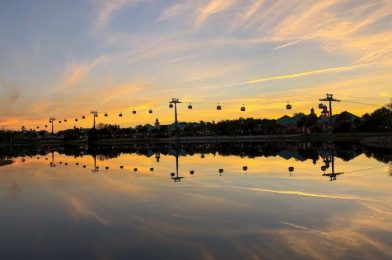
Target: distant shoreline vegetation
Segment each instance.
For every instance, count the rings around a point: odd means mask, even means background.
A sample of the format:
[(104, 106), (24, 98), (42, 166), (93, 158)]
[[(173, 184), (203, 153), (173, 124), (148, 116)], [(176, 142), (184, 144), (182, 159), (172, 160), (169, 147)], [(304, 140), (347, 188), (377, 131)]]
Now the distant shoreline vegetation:
[[(312, 109), (308, 115), (301, 113), (290, 116), (286, 115), (278, 119), (269, 119), (241, 118), (233, 120), (224, 120), (217, 122), (180, 122), (177, 124), (161, 125), (157, 119), (155, 124), (138, 125), (134, 128), (122, 128), (118, 125), (100, 124), (95, 128), (75, 128), (65, 130), (52, 134), (45, 130), (27, 130), (23, 128), (17, 131), (13, 130), (0, 130), (0, 143), (5, 144), (23, 143), (44, 142), (96, 142), (100, 140), (153, 140), (180, 138), (190, 140), (194, 139), (215, 140), (227, 138), (232, 139), (242, 137), (247, 139), (269, 137), (274, 138), (283, 138), (287, 136), (312, 136), (316, 139), (329, 131), (329, 119), (321, 116), (317, 116)], [(359, 117), (349, 112), (345, 111), (332, 117), (333, 134), (338, 135), (350, 134), (353, 136), (363, 133), (370, 133), (373, 135), (392, 133), (392, 103), (373, 112)]]
[(6, 160), (11, 161), (18, 157), (32, 157), (37, 156), (49, 158), (53, 152), (74, 157), (82, 157), (88, 155), (102, 159), (110, 159), (117, 158), (122, 154), (136, 154), (141, 155), (159, 160), (161, 155), (182, 156), (191, 156), (198, 155), (202, 158), (208, 155), (237, 156), (252, 158), (265, 157), (274, 157), (279, 156), (288, 160), (294, 158), (299, 161), (312, 160), (315, 164), (325, 154), (331, 153), (332, 146), (335, 151), (335, 156), (345, 161), (349, 161), (362, 154), (370, 158), (374, 158), (379, 161), (384, 163), (388, 163), (392, 161), (392, 153), (388, 150), (371, 147), (355, 142), (337, 142), (333, 144), (325, 142), (295, 142), (291, 143), (283, 142), (240, 142), (236, 143), (202, 143), (196, 144), (192, 143), (184, 144), (161, 144), (157, 143), (147, 144), (142, 143), (129, 145), (130, 144), (84, 145), (56, 145), (44, 144), (28, 146), (6, 147), (0, 150), (0, 160)]

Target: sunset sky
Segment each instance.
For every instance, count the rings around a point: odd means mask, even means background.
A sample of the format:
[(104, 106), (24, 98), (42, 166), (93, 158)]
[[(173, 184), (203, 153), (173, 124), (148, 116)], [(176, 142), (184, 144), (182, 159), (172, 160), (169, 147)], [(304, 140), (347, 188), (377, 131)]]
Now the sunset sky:
[[(90, 110), (95, 109), (102, 113), (107, 112), (110, 116), (104, 119), (101, 113), (97, 122), (118, 123), (125, 127), (154, 122), (157, 117), (163, 123), (172, 123), (173, 112), (167, 105), (174, 96), (185, 102), (178, 108), (180, 121), (208, 121), (242, 117), (274, 118), (297, 112), (308, 112), (328, 92), (345, 102), (336, 104), (336, 112), (347, 110), (359, 115), (369, 112), (389, 102), (392, 92), (392, 0), (181, 0), (1, 0), (0, 8), (0, 128), (41, 127), (47, 123), (49, 116), (53, 115), (59, 120), (67, 119), (71, 121), (61, 127), (73, 127), (73, 119), (89, 116), (85, 121), (80, 120), (76, 126), (91, 126)], [(288, 100), (294, 106), (290, 112), (284, 108)], [(215, 109), (218, 101), (223, 105), (222, 112)], [(188, 102), (192, 102), (194, 110), (187, 110)], [(239, 110), (243, 103), (247, 109), (246, 113)], [(131, 109), (137, 109), (137, 115), (131, 115)], [(155, 113), (147, 114), (150, 107)], [(125, 115), (121, 118), (117, 117), (120, 112)]]

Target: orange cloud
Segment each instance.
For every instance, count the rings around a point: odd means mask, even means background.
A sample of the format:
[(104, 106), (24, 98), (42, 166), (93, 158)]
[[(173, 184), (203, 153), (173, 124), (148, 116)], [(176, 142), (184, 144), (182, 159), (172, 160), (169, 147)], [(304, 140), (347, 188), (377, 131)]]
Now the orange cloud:
[(109, 58), (105, 55), (102, 55), (97, 58), (91, 62), (87, 63), (77, 64), (71, 64), (69, 69), (71, 71), (67, 73), (67, 78), (65, 81), (64, 87), (72, 87), (78, 84), (83, 78), (87, 76), (90, 71), (94, 69), (97, 65), (107, 60)]

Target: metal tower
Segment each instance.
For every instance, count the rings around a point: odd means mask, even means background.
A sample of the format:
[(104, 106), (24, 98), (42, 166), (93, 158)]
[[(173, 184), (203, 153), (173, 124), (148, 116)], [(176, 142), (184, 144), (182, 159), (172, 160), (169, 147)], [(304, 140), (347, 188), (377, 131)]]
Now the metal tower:
[(183, 102), (180, 102), (178, 98), (172, 98), (172, 101), (168, 102), (170, 103), (169, 107), (172, 108), (174, 105), (175, 119), (175, 133), (178, 137), (178, 125), (177, 108), (177, 104), (181, 103)]
[(323, 102), (324, 101), (329, 103), (329, 112), (328, 110), (329, 118), (329, 132), (332, 133), (332, 115), (333, 117), (332, 110), (332, 102), (340, 102), (340, 100), (333, 98), (333, 94), (326, 94), (326, 98), (319, 99), (319, 101)]

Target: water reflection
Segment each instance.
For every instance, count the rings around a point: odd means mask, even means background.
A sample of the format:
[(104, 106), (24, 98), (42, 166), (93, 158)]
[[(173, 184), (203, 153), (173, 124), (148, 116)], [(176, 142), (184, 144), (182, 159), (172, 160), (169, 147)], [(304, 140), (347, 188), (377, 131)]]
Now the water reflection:
[[(217, 143), (215, 144), (199, 144), (195, 145), (183, 144), (145, 144), (123, 145), (93, 146), (59, 146), (55, 147), (51, 146), (33, 147), (13, 147), (5, 149), (0, 152), (1, 163), (0, 166), (12, 163), (15, 158), (21, 157), (22, 162), (35, 157), (38, 161), (42, 155), (47, 161), (49, 156), (51, 160), (49, 164), (52, 168), (57, 167), (55, 154), (62, 155), (75, 158), (76, 162), (74, 163), (76, 166), (83, 165), (83, 168), (90, 168), (93, 173), (97, 173), (101, 170), (96, 160), (103, 162), (118, 158), (124, 154), (133, 154), (148, 157), (155, 157), (156, 163), (160, 163), (161, 155), (175, 157), (175, 165), (170, 173), (171, 179), (175, 182), (179, 182), (184, 178), (179, 172), (179, 161), (181, 157), (194, 156), (198, 154), (202, 160), (208, 155), (221, 157), (238, 156), (238, 158), (279, 157), (287, 160), (304, 161), (311, 160), (315, 166), (320, 159), (323, 164), (320, 168), (323, 176), (329, 177), (331, 181), (336, 181), (338, 176), (345, 173), (342, 171), (336, 171), (335, 158), (338, 158), (344, 161), (350, 161), (361, 155), (372, 158), (384, 163), (388, 163), (392, 161), (392, 154), (384, 150), (371, 148), (355, 143), (295, 143), (291, 144), (283, 143), (243, 143), (221, 144)], [(86, 157), (91, 156), (92, 160), (92, 165), (86, 165)], [(288, 166), (289, 176), (293, 174), (294, 170), (294, 166)], [(68, 162), (59, 161), (58, 164), (68, 167)], [(127, 167), (122, 164), (114, 167), (125, 170)], [(248, 166), (243, 164), (242, 169), (245, 174), (248, 170)], [(219, 168), (218, 171), (221, 177), (224, 173), (224, 168)], [(108, 166), (102, 166), (101, 169), (109, 170), (114, 169)], [(195, 170), (191, 169), (189, 171), (191, 175), (195, 174)], [(137, 172), (137, 167), (134, 167), (132, 171)], [(155, 168), (151, 167), (149, 171), (153, 172)], [(77, 162), (79, 158), (82, 162)]]
[(171, 174), (171, 178), (172, 178), (174, 182), (179, 182), (185, 177), (179, 176), (179, 151), (178, 149), (174, 151), (175, 155), (174, 153), (175, 159), (175, 172), (172, 172)]
[[(322, 155), (323, 161), (325, 165), (321, 166), (321, 170), (324, 172), (323, 175), (324, 176), (330, 177), (330, 181), (334, 181), (338, 175), (344, 174), (344, 172), (336, 172), (335, 169), (335, 148), (334, 144), (328, 144), (328, 153)], [(327, 170), (331, 168), (331, 172), (330, 173), (326, 173), (326, 169)]]
[(135, 258), (150, 259), (165, 258), (182, 259), (186, 258), (227, 259), (251, 258), (330, 259), (390, 259), (392, 255), (392, 179), (389, 175), (390, 153), (350, 143), (276, 144), (244, 144), (157, 145), (141, 144), (129, 146), (8, 148), (0, 151), (2, 160), (11, 160), (15, 163), (0, 167), (0, 235), (0, 259), (27, 258), (51, 259), (58, 258), (117, 258), (124, 259)]
[(100, 159), (111, 159), (116, 158), (125, 153), (133, 153), (149, 157), (154, 156), (157, 162), (159, 162), (161, 154), (166, 155), (170, 154), (174, 156), (177, 151), (182, 156), (200, 154), (200, 158), (205, 158), (205, 156), (210, 154), (215, 155), (228, 156), (232, 155), (249, 158), (279, 156), (286, 159), (293, 158), (300, 161), (311, 160), (315, 163), (326, 154), (331, 154), (331, 145), (333, 146), (337, 157), (347, 161), (351, 160), (362, 154), (382, 162), (388, 162), (392, 161), (392, 155), (387, 150), (371, 148), (355, 143), (336, 143), (332, 144), (326, 143), (295, 143), (291, 144), (287, 143), (236, 143), (222, 144), (217, 143), (213, 144), (180, 144), (176, 145), (170, 144), (145, 144), (123, 145), (79, 146), (58, 146), (54, 147), (48, 146), (28, 147), (5, 147), (0, 150), (0, 159), (5, 159), (14, 157), (41, 156), (45, 156), (54, 151), (61, 154), (77, 157), (82, 157), (85, 155), (95, 155), (100, 157)]

